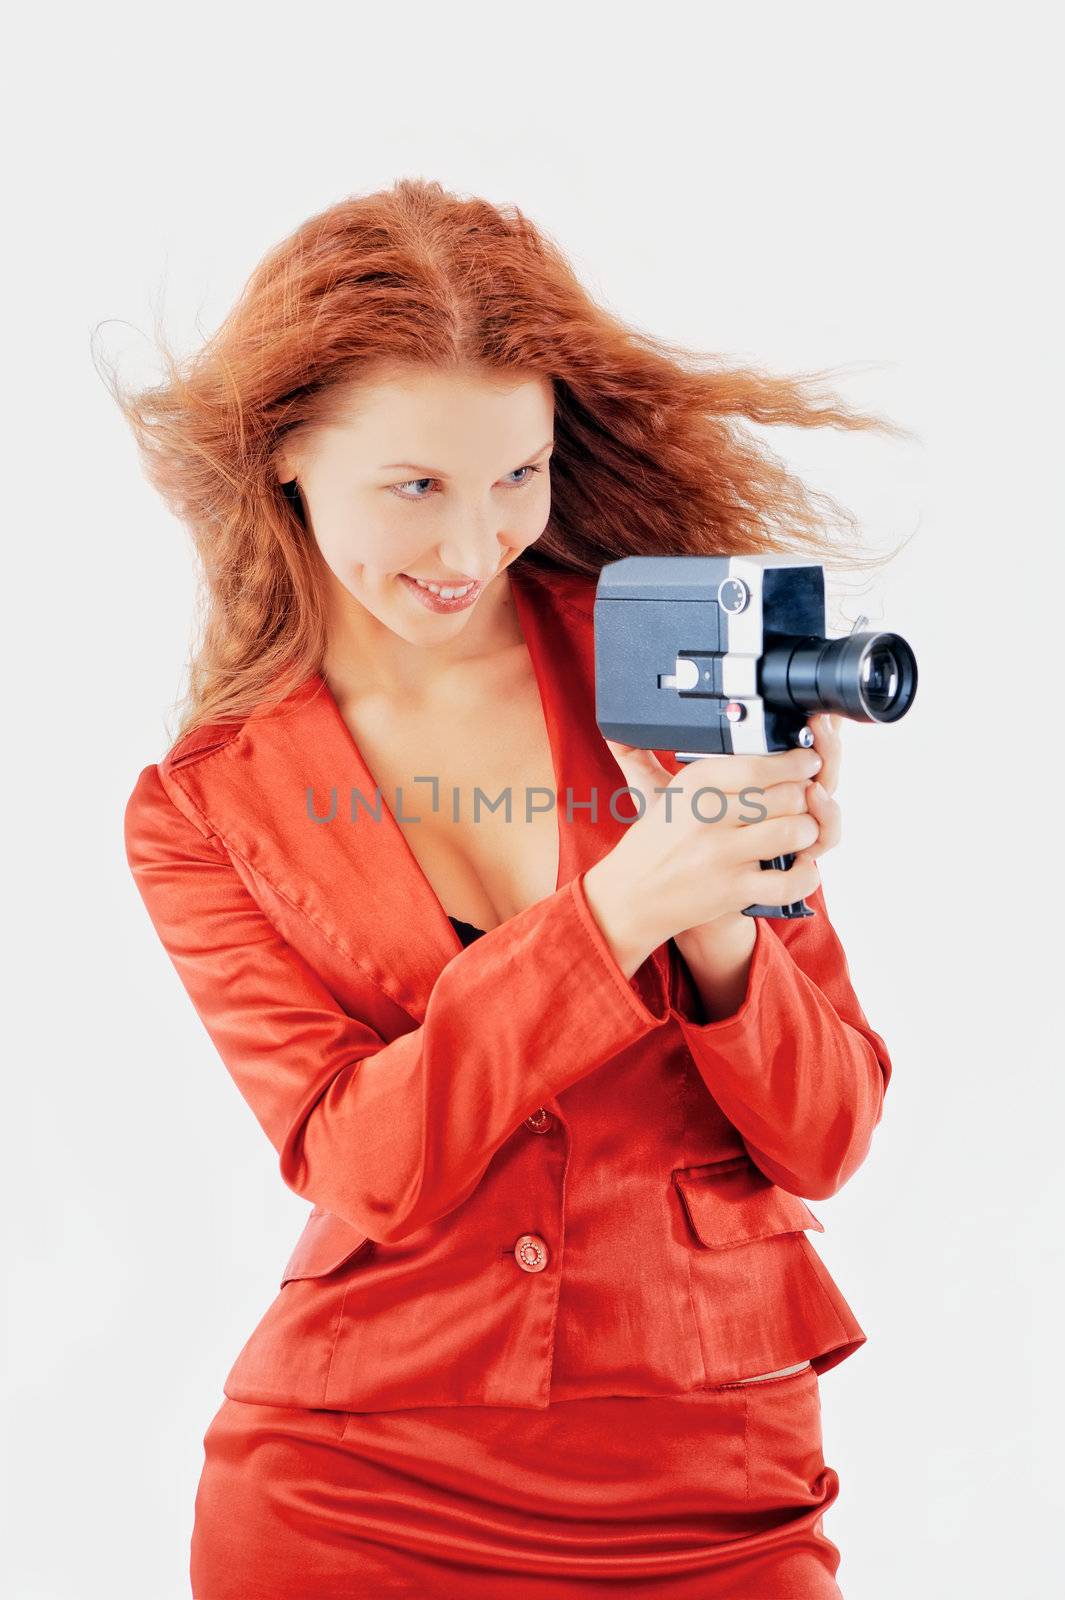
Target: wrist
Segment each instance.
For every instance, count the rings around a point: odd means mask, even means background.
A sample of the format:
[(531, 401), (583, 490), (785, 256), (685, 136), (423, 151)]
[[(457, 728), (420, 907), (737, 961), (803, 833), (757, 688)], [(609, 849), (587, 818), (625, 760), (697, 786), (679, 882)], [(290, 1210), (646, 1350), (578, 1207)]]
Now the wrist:
[(639, 918), (632, 910), (633, 895), (627, 885), (618, 883), (610, 868), (610, 857), (606, 856), (582, 873), (580, 881), (585, 900), (619, 968), (626, 978), (631, 978), (657, 946), (641, 926)]

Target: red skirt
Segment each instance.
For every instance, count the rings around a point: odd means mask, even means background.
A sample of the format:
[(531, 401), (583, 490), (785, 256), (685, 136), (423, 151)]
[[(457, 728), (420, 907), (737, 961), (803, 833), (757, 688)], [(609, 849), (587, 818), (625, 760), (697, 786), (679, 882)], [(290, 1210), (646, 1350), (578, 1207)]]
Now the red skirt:
[(651, 1600), (838, 1600), (839, 1549), (823, 1533), (823, 1515), (838, 1495), (839, 1477), (823, 1460), (819, 1376), (810, 1365), (788, 1376), (664, 1397), (599, 1397), (554, 1403), (545, 1410), (486, 1407), (424, 1408), (383, 1412), (311, 1411), (225, 1400), (207, 1428), (191, 1543), (193, 1600), (348, 1600), (400, 1595), (425, 1600), (569, 1600), (601, 1587), (625, 1594), (630, 1583)]

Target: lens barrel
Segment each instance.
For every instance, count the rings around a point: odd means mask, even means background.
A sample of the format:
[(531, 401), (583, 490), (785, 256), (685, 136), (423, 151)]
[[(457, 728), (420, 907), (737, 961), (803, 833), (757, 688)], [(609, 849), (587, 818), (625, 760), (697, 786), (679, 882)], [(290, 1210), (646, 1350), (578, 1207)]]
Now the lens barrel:
[(852, 720), (886, 723), (901, 719), (913, 702), (918, 677), (914, 652), (900, 635), (887, 632), (866, 632), (831, 640), (818, 636), (775, 638), (765, 646), (761, 664), (759, 688), (764, 699), (811, 714), (824, 711), (838, 712)]

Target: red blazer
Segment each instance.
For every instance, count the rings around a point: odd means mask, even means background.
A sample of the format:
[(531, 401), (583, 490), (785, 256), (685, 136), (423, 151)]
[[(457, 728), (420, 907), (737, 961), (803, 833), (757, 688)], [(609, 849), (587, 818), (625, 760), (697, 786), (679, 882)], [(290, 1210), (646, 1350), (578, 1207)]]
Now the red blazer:
[[(733, 1017), (703, 1024), (696, 987), (671, 939), (626, 980), (585, 902), (581, 875), (622, 836), (608, 798), (625, 783), (595, 723), (591, 577), (511, 568), (514, 599), (545, 707), (556, 771), (561, 862), (555, 892), (464, 948), (384, 799), (380, 821), (347, 807), (352, 786), (373, 806), (376, 785), (319, 673), (272, 710), (193, 731), (140, 773), (124, 813), (128, 861), (152, 922), (226, 1067), (278, 1154), (283, 1182), (314, 1204), (272, 1300), (225, 1378), (224, 1394), (239, 1401), (358, 1410), (473, 1404), (543, 1408), (552, 1400), (599, 1394), (673, 1395), (810, 1360), (820, 1373), (848, 1357), (867, 1338), (806, 1235), (824, 1228), (803, 1199), (833, 1196), (866, 1157), (892, 1067), (883, 1041), (865, 1019), (818, 887), (810, 920), (759, 920), (746, 997)], [(624, 793), (614, 807), (631, 819), (636, 804)]]

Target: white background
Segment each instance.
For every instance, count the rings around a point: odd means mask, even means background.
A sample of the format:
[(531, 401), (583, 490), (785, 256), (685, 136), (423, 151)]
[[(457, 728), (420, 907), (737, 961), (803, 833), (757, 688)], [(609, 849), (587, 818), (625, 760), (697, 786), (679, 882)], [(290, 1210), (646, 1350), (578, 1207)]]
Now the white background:
[(870, 1337), (821, 1383), (826, 1457), (842, 1481), (825, 1529), (844, 1554), (838, 1577), (848, 1600), (897, 1600), (899, 1594), (1044, 1597), (1060, 1578), (1062, 1185), (1061, 892), (1062, 323), (1056, 57), (1038, 6), (658, 4), (643, 9), (596, 5), (294, 6), (24, 8), (9, 44), (3, 139), (9, 160), (5, 301), (7, 692), (6, 1096), (5, 1583), (15, 1600), (167, 1600), (188, 1595), (187, 1549), (202, 1441), (231, 1361), (270, 1300), (308, 1207), (279, 1181), (275, 1156), (223, 1068), (151, 928), (123, 857), (122, 810), (140, 768), (164, 755), (192, 627), (193, 572), (188, 539), (141, 477), (131, 438), (91, 361), (92, 331), (126, 379), (153, 381), (152, 316), (182, 351), (214, 329), (262, 253), (314, 210), (412, 174), (520, 207), (565, 247), (590, 291), (631, 324), (784, 372), (850, 364), (841, 392), (915, 429), (915, 445), (769, 429), (772, 447), (861, 516), (872, 548), (914, 536), (871, 591), (847, 606), (911, 640), (922, 675), (914, 711), (895, 728), (845, 727), (842, 844), (822, 863), (826, 894), (869, 1019), (888, 1041), (896, 1068), (869, 1160), (839, 1195), (814, 1207), (828, 1229), (813, 1240)]

